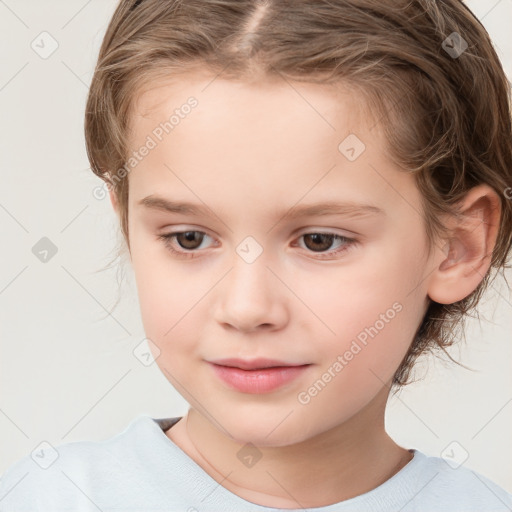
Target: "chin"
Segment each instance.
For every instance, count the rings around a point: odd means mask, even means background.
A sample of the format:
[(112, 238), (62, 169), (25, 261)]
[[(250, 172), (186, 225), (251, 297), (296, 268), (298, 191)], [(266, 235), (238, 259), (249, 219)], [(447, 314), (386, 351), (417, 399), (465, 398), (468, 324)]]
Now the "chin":
[(311, 433), (304, 429), (303, 422), (291, 415), (283, 421), (283, 416), (276, 420), (271, 417), (264, 418), (247, 415), (243, 418), (234, 416), (228, 420), (223, 421), (223, 425), (231, 435), (235, 441), (244, 445), (248, 443), (261, 447), (281, 447), (299, 443), (309, 438)]

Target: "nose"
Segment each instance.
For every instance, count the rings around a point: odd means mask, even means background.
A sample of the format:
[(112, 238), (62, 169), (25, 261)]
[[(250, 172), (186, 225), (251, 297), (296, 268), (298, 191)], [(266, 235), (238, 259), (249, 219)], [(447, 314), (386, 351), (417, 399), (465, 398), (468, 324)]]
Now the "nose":
[(239, 330), (245, 332), (252, 332), (260, 330), (275, 330), (282, 329), (289, 320), (289, 312), (288, 303), (291, 294), (276, 275), (276, 270), (269, 267), (266, 259), (261, 256), (250, 264), (235, 254), (232, 268), (216, 289), (215, 316), (216, 321), (225, 327)]

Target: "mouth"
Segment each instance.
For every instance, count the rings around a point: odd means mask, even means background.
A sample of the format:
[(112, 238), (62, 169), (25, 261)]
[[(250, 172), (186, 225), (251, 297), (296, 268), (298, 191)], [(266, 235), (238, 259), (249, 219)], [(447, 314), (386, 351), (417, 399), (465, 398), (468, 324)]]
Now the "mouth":
[[(231, 388), (243, 393), (256, 394), (268, 393), (278, 389), (298, 378), (311, 364), (301, 364), (293, 365), (285, 363), (267, 360), (263, 362), (254, 360), (250, 362), (237, 360), (236, 362), (223, 360), (222, 364), (218, 361), (209, 363), (217, 377)], [(240, 366), (246, 366), (242, 369)]]
[(215, 360), (209, 362), (217, 365), (245, 370), (261, 370), (269, 368), (280, 368), (304, 366), (306, 363), (291, 363), (274, 359), (260, 358), (250, 360), (246, 360), (235, 358), (226, 358)]

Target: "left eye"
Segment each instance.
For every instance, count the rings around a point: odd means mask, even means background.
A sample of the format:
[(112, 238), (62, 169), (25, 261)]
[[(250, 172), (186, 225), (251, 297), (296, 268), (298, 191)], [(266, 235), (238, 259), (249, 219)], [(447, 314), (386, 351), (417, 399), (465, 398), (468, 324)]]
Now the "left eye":
[[(334, 239), (337, 239), (341, 242), (345, 242), (345, 245), (341, 245), (342, 249), (341, 250), (345, 250), (347, 247), (353, 240), (343, 236), (330, 233), (307, 233), (298, 238), (304, 238), (305, 243), (306, 247), (314, 252), (322, 252), (322, 250), (326, 250), (331, 247)], [(340, 252), (340, 248), (331, 252), (337, 253)]]
[[(301, 235), (299, 239), (304, 238), (306, 247), (310, 251), (321, 255), (324, 254), (331, 256), (347, 250), (356, 243), (355, 239), (332, 233), (311, 232)], [(195, 257), (194, 253), (200, 246), (205, 237), (209, 237), (205, 232), (191, 230), (189, 231), (174, 232), (160, 235), (157, 238), (162, 240), (167, 248), (173, 253), (185, 257)], [(340, 244), (337, 249), (326, 252), (332, 245), (335, 239), (340, 240)], [(178, 243), (179, 248), (177, 250), (174, 241)]]

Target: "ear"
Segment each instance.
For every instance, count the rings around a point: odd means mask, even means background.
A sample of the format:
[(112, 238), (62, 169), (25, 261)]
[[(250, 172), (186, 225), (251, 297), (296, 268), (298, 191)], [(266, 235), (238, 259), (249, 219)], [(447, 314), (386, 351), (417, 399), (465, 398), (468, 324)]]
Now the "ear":
[(448, 226), (450, 230), (449, 239), (445, 239), (446, 244), (436, 263), (436, 268), (429, 278), (428, 295), (433, 301), (443, 304), (449, 304), (462, 300), (473, 292), (482, 280), (489, 269), (493, 251), (497, 237), (501, 212), (500, 198), (492, 188), (486, 185), (480, 185), (471, 189), (461, 202), (461, 218), (451, 217)]
[(110, 188), (109, 192), (110, 198), (111, 203), (114, 210), (117, 215), (119, 215), (119, 208), (116, 195), (113, 188)]
[[(110, 188), (109, 191), (110, 200), (113, 208), (117, 216), (120, 218), (120, 213), (118, 200), (113, 188)], [(128, 254), (131, 262), (132, 255), (131, 257), (131, 252), (130, 247), (128, 242), (126, 242), (127, 250), (128, 248)]]

